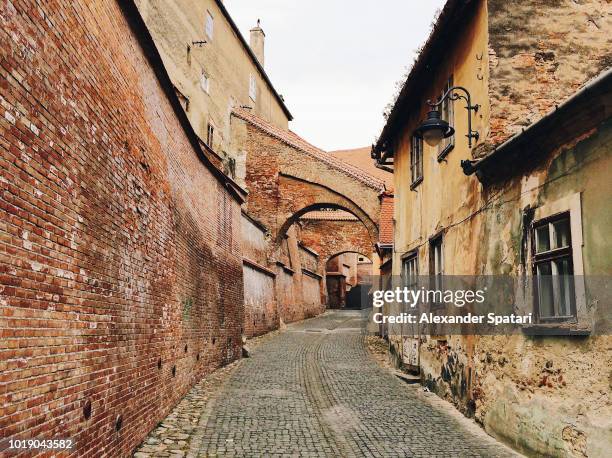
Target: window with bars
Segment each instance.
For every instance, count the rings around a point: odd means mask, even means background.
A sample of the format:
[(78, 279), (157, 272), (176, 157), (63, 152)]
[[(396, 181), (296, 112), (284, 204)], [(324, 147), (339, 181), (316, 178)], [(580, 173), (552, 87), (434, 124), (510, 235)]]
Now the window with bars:
[(576, 307), (570, 222), (570, 213), (567, 212), (534, 222), (532, 229), (532, 252), (533, 274), (535, 278), (534, 287), (535, 312), (540, 322), (569, 320), (576, 317)]
[[(448, 96), (442, 103), (440, 107), (440, 114), (442, 119), (448, 122), (450, 126), (454, 126), (454, 114), (453, 101)], [(442, 161), (450, 152), (454, 148), (455, 136), (453, 135), (447, 138), (443, 138), (438, 147), (438, 161)], [(453, 85), (453, 77), (451, 74), (440, 95), (441, 98)]]
[(411, 142), (410, 164), (411, 172), (411, 189), (414, 189), (423, 179), (423, 139), (413, 135)]

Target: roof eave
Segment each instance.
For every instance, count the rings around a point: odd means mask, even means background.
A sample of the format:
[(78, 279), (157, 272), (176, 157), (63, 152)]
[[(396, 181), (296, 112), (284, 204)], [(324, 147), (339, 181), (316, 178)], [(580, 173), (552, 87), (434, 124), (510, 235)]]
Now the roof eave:
[(373, 149), (375, 153), (387, 151), (387, 157), (393, 157), (393, 151), (388, 151), (388, 142), (396, 133), (407, 112), (406, 107), (412, 104), (415, 100), (420, 101), (421, 97), (411, 98), (415, 86), (421, 82), (423, 72), (441, 60), (443, 52), (437, 52), (437, 48), (446, 47), (443, 43), (445, 37), (454, 35), (458, 26), (464, 23), (461, 9), (477, 4), (477, 0), (448, 0), (440, 14), (422, 50), (419, 54), (393, 106), (381, 133)]

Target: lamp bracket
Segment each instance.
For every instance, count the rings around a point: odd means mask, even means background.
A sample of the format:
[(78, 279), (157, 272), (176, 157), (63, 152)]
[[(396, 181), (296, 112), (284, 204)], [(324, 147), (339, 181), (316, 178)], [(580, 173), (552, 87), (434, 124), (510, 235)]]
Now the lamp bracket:
[(461, 86), (453, 86), (446, 91), (439, 99), (437, 102), (433, 102), (427, 99), (427, 103), (431, 108), (435, 108), (441, 105), (447, 98), (450, 100), (457, 100), (462, 99), (466, 101), (466, 108), (468, 112), (468, 134), (465, 135), (468, 139), (468, 144), (471, 149), (472, 145), (472, 139), (479, 140), (479, 135), (477, 131), (473, 131), (471, 127), (472, 123), (471, 115), (472, 111), (476, 113), (480, 109), (480, 104), (471, 105), (471, 97), (469, 91), (465, 88)]

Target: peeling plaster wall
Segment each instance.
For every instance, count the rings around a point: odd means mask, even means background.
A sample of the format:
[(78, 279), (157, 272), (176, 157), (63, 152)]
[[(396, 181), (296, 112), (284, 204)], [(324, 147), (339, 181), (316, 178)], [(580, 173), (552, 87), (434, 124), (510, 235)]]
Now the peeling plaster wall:
[(263, 269), (259, 269), (248, 263), (252, 261), (263, 267), (267, 265), (266, 253), (268, 248), (269, 239), (266, 235), (264, 228), (257, 225), (243, 214), (241, 231), (242, 239), (242, 253), (245, 260), (243, 264), (244, 290), (244, 334), (249, 338), (277, 329), (279, 325), (279, 316), (275, 294), (275, 280), (274, 273)]
[[(551, 108), (555, 98), (565, 99), (590, 77), (609, 65), (610, 3), (586, 1), (483, 2), (441, 59), (442, 65), (434, 70), (430, 89), (411, 102), (405, 126), (394, 142), (395, 222), (393, 268), (394, 280), (400, 276), (403, 254), (417, 252), (419, 274), (428, 275), (430, 267), (429, 238), (441, 232), (443, 236), (444, 273), (452, 275), (517, 274), (531, 268), (522, 264), (524, 207), (540, 208), (581, 192), (584, 270), (586, 274), (612, 274), (608, 235), (612, 222), (610, 203), (611, 190), (610, 127), (606, 125), (549, 154), (546, 160), (526, 166), (527, 172), (495, 187), (483, 188), (476, 178), (463, 175), (459, 161), (488, 152), (493, 142), (499, 143), (523, 127), (518, 120), (534, 121)], [(489, 432), (527, 453), (548, 456), (604, 456), (612, 448), (610, 395), (612, 374), (611, 337), (530, 338), (524, 337), (420, 336), (419, 343), (421, 382), (469, 416), (474, 416)], [(425, 99), (437, 96), (448, 74), (454, 75), (454, 84), (469, 88), (474, 103), (482, 104), (474, 119), (474, 127), (481, 135), (480, 144), (470, 150), (463, 135), (455, 135), (455, 148), (439, 163), (436, 149), (424, 145), (422, 183), (410, 190), (410, 143), (412, 131), (424, 116)], [(416, 331), (405, 325), (387, 325), (392, 356), (397, 364), (407, 364), (405, 345)], [(465, 111), (455, 104), (455, 128), (460, 134), (467, 130)], [(590, 22), (587, 13), (601, 26), (588, 40)], [(399, 313), (397, 305), (389, 305), (384, 313)], [(560, 35), (553, 34), (558, 16)]]
[(478, 151), (483, 154), (493, 145), (497, 145), (538, 119), (572, 94), (584, 83), (612, 65), (612, 3), (606, 0), (531, 0), (515, 2), (500, 0), (488, 0), (489, 20), (489, 61), (490, 73), (489, 94), (491, 106), (490, 132), (486, 147)]
[[(487, 431), (523, 451), (549, 456), (605, 456), (612, 446), (612, 338), (608, 336), (578, 337), (531, 337), (519, 336), (458, 336), (437, 338), (427, 337), (421, 343), (421, 370), (424, 382), (431, 390), (454, 403), (460, 410), (483, 424)], [(569, 145), (551, 153), (550, 157), (524, 175), (485, 190), (486, 196), (494, 198), (491, 208), (479, 216), (483, 230), (472, 235), (480, 241), (480, 250), (471, 253), (488, 275), (508, 274), (517, 275), (531, 268), (529, 254), (523, 266), (520, 253), (526, 232), (523, 228), (523, 210), (527, 205), (536, 209), (552, 205), (578, 193), (581, 200), (583, 236), (582, 254), (585, 275), (610, 275), (612, 271), (610, 244), (603, 236), (612, 226), (612, 210), (609, 201), (612, 191), (609, 172), (612, 168), (612, 156), (609, 145), (612, 140), (612, 124), (608, 122)], [(587, 290), (587, 305), (598, 307)]]
[(245, 316), (244, 334), (249, 338), (266, 333), (279, 327), (279, 316), (275, 298), (274, 276), (245, 264), (243, 264)]

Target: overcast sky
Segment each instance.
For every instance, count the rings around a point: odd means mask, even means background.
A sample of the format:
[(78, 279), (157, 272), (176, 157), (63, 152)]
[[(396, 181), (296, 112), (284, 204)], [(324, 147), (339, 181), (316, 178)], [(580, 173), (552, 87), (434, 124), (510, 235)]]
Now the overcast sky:
[(414, 51), (426, 40), (434, 13), (445, 4), (443, 0), (382, 0), (374, 2), (362, 0), (225, 0), (225, 5), (248, 42), (249, 32), (259, 17), (266, 36), (265, 51), (265, 68), (277, 91), (284, 96), (287, 105), (294, 118), (289, 127), (310, 142), (326, 150), (345, 149), (364, 146), (372, 144), (383, 126), (382, 112), (394, 92), (394, 85), (414, 58)]

